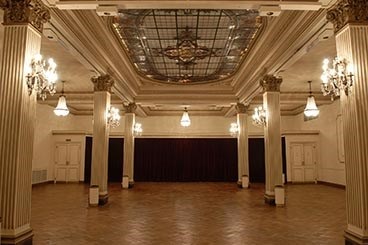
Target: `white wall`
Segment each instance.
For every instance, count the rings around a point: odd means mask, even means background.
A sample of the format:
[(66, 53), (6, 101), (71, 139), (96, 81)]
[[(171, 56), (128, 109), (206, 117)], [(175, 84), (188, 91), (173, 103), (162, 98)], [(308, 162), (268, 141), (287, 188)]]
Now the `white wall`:
[(338, 133), (342, 133), (337, 131), (337, 121), (338, 115), (341, 115), (340, 108), (340, 101), (338, 100), (329, 105), (319, 106), (320, 112), (319, 118), (305, 122), (304, 119), (303, 113), (302, 113), (292, 118), (290, 123), (300, 130), (319, 130), (319, 143), (320, 160), (318, 168), (319, 172), (318, 180), (338, 184), (345, 185), (345, 164), (339, 160), (338, 153)]
[[(320, 106), (320, 118), (310, 121), (304, 122), (302, 113), (296, 116), (285, 116), (281, 118), (281, 132), (292, 131), (315, 130), (320, 130), (319, 140), (320, 140), (318, 176), (318, 180), (340, 184), (345, 184), (345, 175), (344, 164), (338, 160), (337, 147), (336, 119), (340, 112), (339, 100), (330, 105)], [(84, 145), (84, 139), (86, 134), (92, 134), (92, 116), (79, 116), (69, 115), (66, 117), (58, 117), (53, 114), (53, 108), (49, 106), (37, 104), (37, 119), (34, 146), (33, 169), (48, 169), (48, 180), (53, 180), (53, 148), (56, 141), (63, 141), (72, 136), (64, 135), (52, 135), (52, 131), (74, 131), (72, 140), (82, 140)], [(161, 136), (168, 137), (230, 137), (229, 132), (230, 123), (236, 122), (236, 117), (229, 118), (214, 116), (190, 116), (192, 125), (188, 128), (183, 128), (180, 124), (181, 115), (173, 116), (136, 117), (136, 122), (142, 123), (143, 129), (143, 137), (157, 137)], [(250, 137), (259, 137), (263, 135), (263, 128), (257, 127), (252, 124), (251, 115), (248, 118), (248, 131)], [(111, 130), (111, 135), (124, 135), (124, 117), (122, 117), (120, 126)], [(83, 156), (83, 165), (84, 163), (84, 153)], [(75, 131), (79, 132), (77, 135)]]

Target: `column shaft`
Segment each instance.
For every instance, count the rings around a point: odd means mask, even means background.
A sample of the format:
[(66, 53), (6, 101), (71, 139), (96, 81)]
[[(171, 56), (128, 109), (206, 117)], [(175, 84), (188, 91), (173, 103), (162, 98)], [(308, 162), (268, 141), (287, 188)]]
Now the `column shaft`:
[(125, 116), (125, 122), (124, 143), (124, 161), (123, 172), (123, 176), (128, 176), (129, 180), (129, 186), (132, 186), (134, 183), (134, 140), (133, 129), (135, 122), (135, 114), (133, 113), (126, 113)]
[(346, 232), (346, 237), (352, 239), (359, 238), (357, 244), (368, 244), (368, 146), (368, 114), (367, 110), (368, 106), (368, 84), (367, 86), (368, 74), (367, 58), (368, 56), (368, 25), (347, 25), (336, 36), (336, 44), (338, 57), (345, 58), (354, 65), (354, 81), (352, 93), (347, 96), (342, 91), (340, 96), (342, 111), (345, 155), (346, 173), (346, 191), (347, 213), (347, 220), (348, 226)]
[(93, 123), (93, 137), (92, 154), (91, 185), (99, 185), (99, 205), (104, 205), (108, 200), (108, 192), (107, 188), (108, 180), (108, 164), (109, 130), (107, 115), (110, 108), (111, 93), (111, 89), (114, 83), (114, 82), (109, 75), (102, 75), (98, 77), (94, 77), (91, 79), (94, 84), (94, 100)]
[(17, 25), (5, 26), (0, 77), (0, 120), (0, 180), (1, 202), (0, 206), (2, 221), (2, 228), (1, 232), (3, 243), (15, 243), (26, 240), (31, 240), (32, 234), (32, 230), (30, 226), (31, 212), (32, 165), (33, 145), (35, 123), (36, 97), (35, 93), (29, 96), (26, 83), (25, 71), (25, 67), (29, 65), (33, 56), (40, 52), (41, 36), (38, 30), (27, 24), (24, 25)]
[(263, 99), (263, 106), (266, 111), (266, 124), (264, 129), (265, 149), (265, 172), (266, 176), (265, 191), (265, 201), (270, 204), (275, 204), (275, 186), (283, 185), (282, 178), (282, 156), (281, 141), (280, 108), (280, 85), (283, 79), (274, 77), (275, 76), (266, 75), (261, 82), (264, 90)]
[(247, 113), (238, 113), (237, 116), (237, 122), (239, 127), (238, 144), (238, 183), (242, 183), (242, 176), (246, 176), (245, 175), (249, 177), (249, 170), (248, 149), (248, 136), (247, 117), (248, 117)]

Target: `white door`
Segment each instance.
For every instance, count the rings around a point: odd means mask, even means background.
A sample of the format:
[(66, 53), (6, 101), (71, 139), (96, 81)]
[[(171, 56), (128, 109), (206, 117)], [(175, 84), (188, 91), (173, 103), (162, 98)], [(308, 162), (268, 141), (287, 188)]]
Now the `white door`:
[(316, 158), (315, 143), (292, 143), (291, 146), (291, 164), (292, 182), (314, 182), (316, 179)]
[(81, 143), (57, 143), (55, 149), (55, 173), (54, 180), (55, 182), (59, 181), (66, 182), (74, 182), (79, 181), (79, 173), (81, 154), (80, 156), (81, 150)]

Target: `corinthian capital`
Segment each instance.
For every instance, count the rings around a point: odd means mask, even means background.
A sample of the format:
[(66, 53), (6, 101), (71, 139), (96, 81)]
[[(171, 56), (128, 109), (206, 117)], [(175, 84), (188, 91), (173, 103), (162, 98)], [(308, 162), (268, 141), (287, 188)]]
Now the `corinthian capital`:
[(126, 105), (124, 105), (125, 114), (126, 113), (134, 113), (137, 107), (138, 106), (134, 103), (130, 103)]
[(335, 33), (342, 29), (346, 24), (353, 23), (364, 23), (368, 24), (368, 0), (340, 0), (336, 5), (329, 9), (326, 16), (327, 20), (333, 23), (334, 27)]
[(50, 20), (50, 15), (49, 11), (43, 3), (39, 0), (2, 0), (1, 3), (1, 8), (4, 9), (4, 25), (13, 25), (26, 24), (30, 24), (35, 27), (38, 31), (42, 32), (43, 24)]
[(237, 106), (236, 104), (235, 108), (238, 114), (239, 113), (247, 113), (247, 110), (249, 106), (247, 105), (245, 105), (241, 103), (237, 103)]
[(279, 78), (272, 75), (266, 75), (261, 79), (260, 84), (262, 87), (264, 92), (268, 91), (279, 92), (280, 90), (280, 86), (282, 82), (282, 78)]
[(92, 77), (91, 80), (94, 85), (94, 91), (106, 91), (111, 93), (111, 89), (114, 83), (114, 81), (111, 77), (111, 76), (107, 74), (96, 77)]

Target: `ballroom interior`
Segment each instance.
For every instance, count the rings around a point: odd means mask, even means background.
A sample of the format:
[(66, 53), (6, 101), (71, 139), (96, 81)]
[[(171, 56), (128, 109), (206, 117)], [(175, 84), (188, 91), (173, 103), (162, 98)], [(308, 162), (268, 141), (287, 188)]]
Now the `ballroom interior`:
[(2, 0), (0, 4), (0, 41), (1, 45), (0, 96), (0, 244), (349, 244), (368, 244), (368, 71), (368, 2), (360, 0), (321, 0), (197, 1), (45, 0)]

